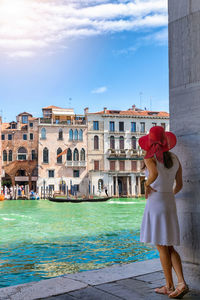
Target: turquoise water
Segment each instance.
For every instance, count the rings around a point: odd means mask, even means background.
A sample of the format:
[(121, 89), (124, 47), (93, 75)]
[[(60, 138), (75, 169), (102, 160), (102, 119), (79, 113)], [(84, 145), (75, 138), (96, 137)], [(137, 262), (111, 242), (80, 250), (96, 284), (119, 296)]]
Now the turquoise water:
[(117, 263), (125, 263), (158, 257), (155, 248), (143, 244), (139, 242), (139, 234), (140, 226), (145, 205), (145, 199), (112, 199), (107, 202), (101, 203), (54, 203), (47, 200), (13, 201), (6, 201), (0, 202), (0, 224), (1, 228), (0, 253), (0, 287), (14, 285), (53, 277), (65, 274), (100, 268)]

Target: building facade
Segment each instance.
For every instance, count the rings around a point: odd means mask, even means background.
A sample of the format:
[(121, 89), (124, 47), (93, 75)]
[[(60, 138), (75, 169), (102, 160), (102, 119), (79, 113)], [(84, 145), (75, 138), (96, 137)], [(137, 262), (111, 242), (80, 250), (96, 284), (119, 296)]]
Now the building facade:
[(76, 115), (73, 109), (62, 108), (55, 106), (50, 106), (42, 108), (43, 117), (34, 119), (32, 115), (25, 112), (18, 115), (16, 122), (6, 123), (2, 124), (2, 133), (1, 133), (3, 173), (2, 183), (7, 186), (20, 185), (29, 185), (29, 190), (33, 189), (44, 197), (55, 193), (67, 195), (87, 195), (96, 196), (105, 195), (106, 189), (109, 196), (123, 197), (139, 196), (144, 193), (144, 183), (145, 177), (143, 165), (143, 157), (144, 153), (138, 144), (138, 139), (143, 135), (147, 134), (152, 126), (160, 125), (169, 131), (169, 114), (165, 112), (160, 112), (141, 110), (133, 106), (132, 108), (124, 111), (118, 110), (109, 110), (105, 107), (103, 111), (90, 113), (87, 107), (82, 115)]
[(54, 106), (43, 108), (43, 118), (39, 118), (38, 131), (39, 129), (38, 160), (38, 186), (40, 194), (48, 193), (79, 194), (86, 194), (88, 185), (87, 166), (87, 127), (86, 120), (84, 115), (75, 115), (75, 114), (73, 109), (66, 109)]
[(94, 113), (86, 112), (88, 123), (88, 169), (92, 190), (95, 195), (104, 193), (103, 190), (107, 189), (109, 195), (114, 196), (139, 196), (144, 193), (144, 184), (145, 176), (143, 166), (143, 152), (138, 144), (138, 139), (143, 135), (147, 134), (152, 126), (158, 125), (162, 126), (167, 130), (169, 130), (169, 114), (165, 112), (156, 112), (137, 109), (134, 104), (131, 109), (125, 111), (115, 110), (107, 110), (107, 108), (100, 112)]
[(38, 120), (30, 114), (26, 112), (23, 112), (16, 117), (16, 121), (13, 121), (9, 123), (3, 123), (1, 132), (2, 154), (2, 184), (8, 186), (8, 187), (16, 185), (29, 185), (29, 189), (36, 190), (37, 180), (37, 166), (38, 144)]

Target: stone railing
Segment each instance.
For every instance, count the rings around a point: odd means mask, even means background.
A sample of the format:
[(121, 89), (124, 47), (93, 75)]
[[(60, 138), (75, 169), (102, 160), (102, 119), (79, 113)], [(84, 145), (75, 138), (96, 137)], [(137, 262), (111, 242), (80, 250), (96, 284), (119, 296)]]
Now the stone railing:
[(86, 161), (66, 161), (66, 166), (69, 167), (86, 167)]
[(86, 125), (86, 120), (55, 120), (51, 118), (39, 118), (39, 124), (47, 124), (58, 125), (56, 124), (61, 125)]
[(109, 157), (126, 157), (139, 156), (143, 156), (145, 155), (145, 151), (144, 151), (140, 149), (108, 149), (108, 153)]
[(127, 153), (128, 153), (128, 149), (110, 149), (109, 148), (108, 153), (111, 158), (112, 156), (115, 157), (126, 157)]

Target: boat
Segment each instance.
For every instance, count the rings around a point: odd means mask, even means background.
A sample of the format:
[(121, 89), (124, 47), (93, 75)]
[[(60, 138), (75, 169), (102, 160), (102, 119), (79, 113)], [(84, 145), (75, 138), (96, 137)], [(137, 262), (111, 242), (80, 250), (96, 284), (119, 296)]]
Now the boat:
[(86, 198), (81, 198), (77, 199), (73, 198), (59, 198), (59, 197), (57, 198), (49, 197), (48, 200), (54, 202), (62, 203), (67, 202), (77, 203), (86, 202), (103, 202), (107, 201), (113, 197), (96, 198), (90, 198), (92, 199)]
[(0, 201), (4, 201), (5, 197), (2, 193), (0, 196)]

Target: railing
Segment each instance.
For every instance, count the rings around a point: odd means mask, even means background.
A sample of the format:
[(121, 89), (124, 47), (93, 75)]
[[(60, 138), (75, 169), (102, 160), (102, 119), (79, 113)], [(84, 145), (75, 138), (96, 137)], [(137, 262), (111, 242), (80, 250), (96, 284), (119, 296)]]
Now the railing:
[(86, 120), (54, 120), (51, 118), (39, 118), (39, 124), (53, 124), (57, 125), (55, 124), (64, 125), (84, 125), (86, 124)]
[(110, 157), (126, 157), (139, 156), (143, 156), (145, 155), (145, 151), (144, 151), (140, 149), (108, 149), (109, 158)]
[(86, 167), (86, 161), (66, 161), (66, 166), (69, 167)]
[(123, 134), (121, 135), (129, 133), (130, 134), (131, 133), (133, 135), (144, 135), (148, 133), (147, 131), (142, 132), (144, 131), (133, 131), (129, 130), (119, 131), (120, 130), (110, 131), (111, 130), (107, 131), (110, 133), (108, 134)]
[(52, 119), (48, 118), (39, 118), (39, 124), (52, 124)]
[(128, 153), (128, 149), (110, 149), (108, 150), (109, 156), (118, 157), (126, 157), (127, 153)]
[(131, 131), (130, 133), (134, 135), (143, 135), (147, 134), (147, 131)]
[[(15, 176), (15, 180), (16, 182), (27, 181), (28, 183), (29, 179), (29, 176)], [(36, 176), (31, 176), (31, 181), (37, 181), (38, 177)]]

